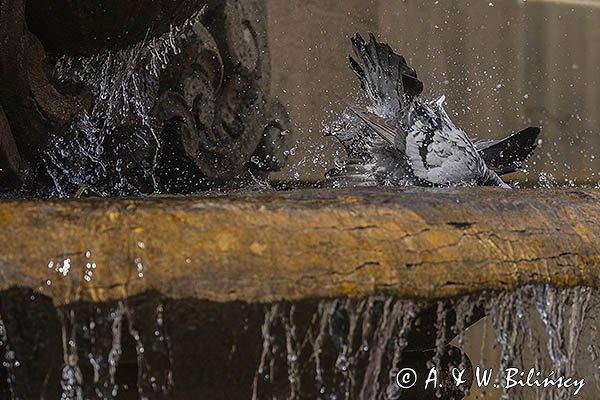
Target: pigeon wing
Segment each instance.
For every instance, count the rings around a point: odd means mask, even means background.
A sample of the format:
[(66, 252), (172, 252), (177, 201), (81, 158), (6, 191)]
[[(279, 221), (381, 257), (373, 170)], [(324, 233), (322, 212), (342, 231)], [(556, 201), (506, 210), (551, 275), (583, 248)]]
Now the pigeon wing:
[(385, 141), (388, 145), (392, 146), (403, 155), (405, 154), (405, 136), (401, 130), (393, 125), (391, 122), (377, 115), (361, 110), (354, 106), (349, 105), (349, 109), (370, 128), (375, 133)]
[(352, 39), (354, 56), (349, 56), (350, 67), (360, 80), (362, 87), (372, 102), (376, 113), (382, 117), (395, 118), (405, 109), (408, 103), (422, 92), (423, 84), (417, 77), (416, 71), (409, 66), (404, 58), (393, 51), (389, 45), (377, 41), (371, 33), (367, 42), (357, 33)]

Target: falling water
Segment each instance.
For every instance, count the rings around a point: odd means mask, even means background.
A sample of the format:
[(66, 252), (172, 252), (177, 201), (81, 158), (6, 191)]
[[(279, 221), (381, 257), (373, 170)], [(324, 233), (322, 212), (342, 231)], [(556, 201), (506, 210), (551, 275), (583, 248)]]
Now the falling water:
[[(215, 314), (207, 314), (202, 302), (178, 311), (177, 301), (167, 301), (160, 296), (146, 295), (119, 302), (62, 306), (57, 309), (57, 328), (62, 340), (61, 371), (57, 374), (63, 399), (114, 398), (130, 390), (137, 390), (137, 397), (144, 399), (170, 398), (191, 372), (190, 367), (205, 369), (203, 351), (210, 351), (211, 368), (223, 375), (230, 373), (232, 353), (255, 354), (236, 366), (236, 373), (247, 377), (247, 396), (253, 399), (343, 399), (460, 398), (477, 384), (473, 372), (476, 367), (494, 370), (492, 382), (498, 385), (503, 399), (527, 399), (560, 400), (572, 397), (574, 387), (564, 390), (554, 387), (505, 387), (507, 368), (515, 368), (527, 372), (531, 367), (540, 372), (539, 379), (562, 376), (586, 380), (582, 392), (588, 393), (598, 381), (600, 369), (599, 347), (596, 341), (599, 314), (600, 294), (597, 289), (530, 285), (507, 292), (487, 292), (434, 302), (385, 296), (371, 296), (360, 299), (342, 298), (243, 306), (243, 318), (250, 319), (241, 325), (249, 331), (232, 332), (232, 339), (222, 339), (235, 347), (229, 354), (214, 352), (211, 344), (194, 341), (172, 344), (172, 334), (180, 338), (181, 322), (172, 315), (182, 315), (184, 321), (196, 321), (190, 338), (201, 336), (208, 340), (213, 334), (200, 333), (215, 323), (205, 316), (227, 314), (229, 305), (207, 304)], [(13, 399), (28, 398), (22, 381), (38, 358), (29, 356), (18, 334), (18, 324), (13, 317), (3, 311), (0, 332), (6, 375)], [(488, 351), (483, 358), (469, 342), (475, 337), (466, 330), (484, 315), (488, 316), (495, 334), (498, 357)], [(419, 379), (415, 387), (402, 389), (396, 376), (407, 367), (417, 372)], [(464, 387), (455, 388), (450, 368), (466, 371)], [(443, 387), (423, 388), (431, 368), (439, 372), (438, 381)], [(187, 361), (187, 352), (196, 354), (197, 359)]]
[[(589, 344), (585, 352), (578, 351), (588, 303), (595, 291), (588, 288), (558, 289), (552, 286), (526, 286), (511, 292), (483, 293), (455, 299), (450, 307), (446, 301), (439, 301), (432, 307), (423, 302), (402, 299), (373, 297), (361, 300), (343, 299), (324, 300), (319, 303), (310, 319), (309, 328), (294, 325), (295, 306), (277, 303), (268, 307), (262, 327), (262, 354), (253, 385), (253, 399), (295, 399), (305, 397), (327, 399), (350, 399), (354, 398), (395, 399), (401, 398), (402, 391), (394, 379), (403, 365), (403, 355), (412, 355), (410, 340), (415, 340), (410, 334), (426, 309), (435, 313), (434, 323), (436, 334), (429, 352), (426, 347), (419, 350), (428, 356), (426, 372), (433, 368), (440, 372), (453, 366), (463, 370), (475, 359), (462, 351), (458, 359), (448, 359), (449, 343), (455, 335), (459, 348), (465, 349), (465, 329), (481, 316), (481, 310), (491, 317), (500, 354), (499, 365), (494, 366), (482, 356), (479, 367), (498, 371), (493, 382), (501, 388), (503, 399), (535, 398), (552, 400), (566, 398), (575, 389), (545, 388), (506, 388), (506, 371), (511, 367), (527, 372), (531, 367), (540, 372), (541, 380), (553, 370), (555, 375), (578, 378), (577, 363), (593, 362), (597, 371), (599, 367), (597, 344)], [(426, 398), (444, 398), (449, 395), (438, 388)], [(598, 377), (587, 376), (588, 383)]]
[(581, 331), (580, 330), (591, 295), (591, 290), (570, 289), (558, 290), (549, 286), (543, 287), (534, 287), (536, 306), (548, 331), (549, 338), (548, 343), (548, 351), (553, 364), (557, 368), (564, 374), (573, 374), (575, 370), (574, 356)]
[[(55, 80), (64, 85), (83, 85), (90, 90), (93, 98), (92, 108), (81, 113), (64, 132), (53, 137), (45, 153), (44, 162), (45, 171), (53, 181), (55, 188), (54, 197), (72, 197), (79, 188), (86, 188), (101, 196), (113, 196), (136, 195), (158, 191), (155, 175), (155, 168), (161, 144), (157, 134), (156, 123), (151, 112), (159, 93), (159, 74), (169, 65), (170, 57), (179, 53), (178, 41), (196, 23), (204, 12), (204, 7), (178, 27), (171, 25), (170, 30), (161, 36), (143, 41), (123, 50), (106, 52), (87, 57), (64, 56), (57, 61), (54, 70)], [(117, 157), (106, 157), (105, 154), (116, 154)]]
[(147, 399), (162, 398), (170, 393), (173, 383), (169, 345), (169, 341), (165, 331), (164, 322), (164, 305), (160, 302), (149, 302), (135, 305), (129, 305), (127, 309), (127, 316), (129, 323), (128, 330), (135, 342), (138, 373), (137, 386), (140, 399)]
[(83, 388), (82, 390), (83, 379), (79, 362), (79, 358), (77, 348), (76, 332), (77, 326), (75, 319), (75, 312), (72, 310), (61, 311), (58, 312), (62, 323), (62, 338), (64, 362), (62, 373), (61, 387), (63, 391), (61, 396), (61, 400), (83, 400)]
[[(400, 364), (402, 351), (407, 347), (406, 336), (420, 307), (420, 302), (391, 298), (371, 297), (363, 300), (345, 299), (322, 300), (317, 306), (306, 327), (294, 326), (295, 305), (273, 304), (267, 309), (262, 327), (263, 339), (261, 360), (255, 376), (253, 388), (253, 399), (271, 398), (292, 399), (311, 397), (331, 399), (378, 398), (380, 393), (387, 393), (389, 398), (399, 398), (399, 388), (394, 384), (397, 370), (394, 366)], [(275, 368), (286, 360), (286, 371), (279, 371)], [(361, 377), (354, 372), (360, 368), (365, 370)], [(286, 375), (287, 385), (281, 385), (282, 375)], [(285, 358), (282, 353), (281, 349), (285, 349)]]
[(58, 311), (62, 327), (64, 367), (63, 367), (61, 385), (63, 391), (61, 399), (85, 399), (92, 398), (107, 399), (114, 398), (118, 392), (115, 375), (121, 355), (121, 332), (123, 319), (126, 311), (123, 304), (119, 302), (115, 307), (93, 306), (85, 309), (80, 307), (60, 309)]
[(2, 319), (0, 319), (0, 348), (2, 348), (4, 352), (3, 366), (7, 369), (7, 378), (10, 390), (11, 397), (16, 398), (13, 388), (16, 383), (15, 369), (19, 366), (18, 360), (16, 360), (14, 351), (11, 348), (8, 342), (7, 330), (4, 323)]
[[(595, 364), (596, 370), (600, 365), (594, 358), (594, 351), (590, 348), (585, 352), (578, 351), (580, 345), (579, 341), (584, 325), (589, 302), (593, 295), (598, 296), (597, 290), (587, 288), (570, 288), (560, 289), (546, 284), (545, 286), (527, 286), (520, 288), (514, 292), (497, 294), (488, 305), (488, 312), (492, 317), (493, 323), (501, 353), (499, 370), (504, 371), (512, 367), (526, 372), (531, 368), (541, 372), (536, 378), (541, 380), (548, 376), (554, 379), (561, 377), (586, 378), (588, 384), (597, 379), (593, 376), (578, 376), (578, 362)], [(531, 394), (527, 390), (535, 391), (536, 398), (553, 400), (571, 398), (574, 389), (556, 388), (548, 386), (525, 389), (521, 397), (514, 396), (514, 391), (503, 388), (503, 399), (516, 398), (530, 398)], [(497, 382), (504, 382), (505, 375), (500, 375)], [(582, 355), (590, 359), (580, 360)]]

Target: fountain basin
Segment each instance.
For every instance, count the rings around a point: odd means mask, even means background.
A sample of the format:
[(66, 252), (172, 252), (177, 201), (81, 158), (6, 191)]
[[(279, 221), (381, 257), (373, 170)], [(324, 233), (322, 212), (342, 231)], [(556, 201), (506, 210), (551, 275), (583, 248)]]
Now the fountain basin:
[(62, 201), (9, 201), (0, 203), (0, 249), (0, 290), (22, 286), (52, 298), (56, 306), (81, 301), (99, 302), (122, 299), (152, 290), (174, 299), (193, 298), (219, 302), (265, 302), (346, 296), (359, 297), (381, 293), (405, 297), (437, 299), (486, 290), (506, 290), (533, 282), (567, 286), (600, 286), (600, 190), (573, 189), (508, 191), (494, 188), (435, 189), (410, 189), (400, 190), (365, 188), (253, 193), (184, 198), (170, 197), (113, 200), (89, 199)]

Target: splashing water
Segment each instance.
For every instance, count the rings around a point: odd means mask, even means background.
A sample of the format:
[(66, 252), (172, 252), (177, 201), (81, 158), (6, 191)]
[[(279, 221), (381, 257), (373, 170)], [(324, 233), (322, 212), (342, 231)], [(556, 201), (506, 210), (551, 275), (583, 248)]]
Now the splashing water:
[(169, 31), (159, 37), (145, 40), (126, 49), (106, 52), (88, 57), (64, 56), (57, 61), (53, 72), (58, 83), (73, 85), (84, 85), (89, 88), (94, 100), (93, 106), (74, 119), (70, 126), (59, 135), (53, 136), (43, 158), (45, 171), (51, 178), (55, 188), (51, 197), (71, 197), (82, 186), (101, 196), (139, 195), (158, 191), (155, 175), (155, 169), (161, 144), (156, 132), (156, 122), (151, 113), (159, 92), (159, 74), (168, 66), (171, 56), (180, 52), (176, 42), (202, 17), (205, 7), (177, 27), (171, 26)]
[[(322, 131), (324, 135), (336, 137), (343, 146), (347, 154), (347, 159), (343, 160), (339, 157), (339, 153), (335, 153), (334, 168), (327, 173), (327, 177), (332, 187), (348, 187), (381, 185), (382, 186), (410, 186), (416, 183), (406, 178), (398, 178), (405, 175), (402, 165), (398, 160), (398, 154), (390, 148), (364, 124), (361, 120), (351, 113), (344, 111), (338, 116), (334, 115), (330, 122), (322, 122)], [(536, 161), (532, 157), (519, 169), (524, 175), (524, 185), (546, 189), (555, 188), (571, 188), (580, 185), (587, 185), (594, 186), (594, 180), (595, 172), (590, 171), (591, 177), (582, 182), (577, 182), (572, 179), (557, 180), (552, 171), (559, 174), (570, 168), (567, 164), (557, 166), (551, 159), (547, 163), (552, 167), (535, 175), (530, 169), (530, 164), (535, 165)], [(516, 181), (512, 184), (518, 188), (521, 182)], [(539, 149), (542, 145), (541, 138), (538, 142)]]
[(397, 154), (369, 129), (360, 119), (344, 111), (341, 116), (335, 119), (329, 124), (323, 124), (323, 131), (326, 135), (336, 137), (342, 143), (348, 154), (348, 158), (346, 162), (336, 159), (335, 169), (329, 172), (328, 177), (333, 179), (333, 186), (372, 186), (378, 184), (384, 186), (406, 186), (412, 183), (406, 179), (398, 178), (405, 175)]

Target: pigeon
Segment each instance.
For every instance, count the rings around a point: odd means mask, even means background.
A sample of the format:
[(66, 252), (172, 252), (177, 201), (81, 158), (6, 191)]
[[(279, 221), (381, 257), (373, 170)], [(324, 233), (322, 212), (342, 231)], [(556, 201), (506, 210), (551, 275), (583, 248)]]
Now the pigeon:
[(444, 109), (444, 95), (434, 102), (422, 99), (423, 83), (418, 79), (417, 72), (408, 65), (404, 57), (395, 53), (389, 45), (377, 41), (372, 33), (367, 43), (358, 33), (351, 38), (355, 56), (349, 56), (350, 67), (359, 79), (362, 88), (372, 103), (366, 108), (349, 105), (350, 111), (363, 122), (365, 128), (342, 131), (336, 135), (348, 151), (349, 157), (362, 160), (365, 164), (365, 170), (369, 171), (377, 181), (393, 185), (446, 186), (470, 185), (510, 187), (499, 176), (514, 171), (521, 166), (536, 147), (540, 129), (536, 127), (530, 127), (499, 141), (472, 141), (465, 132), (454, 124)]

